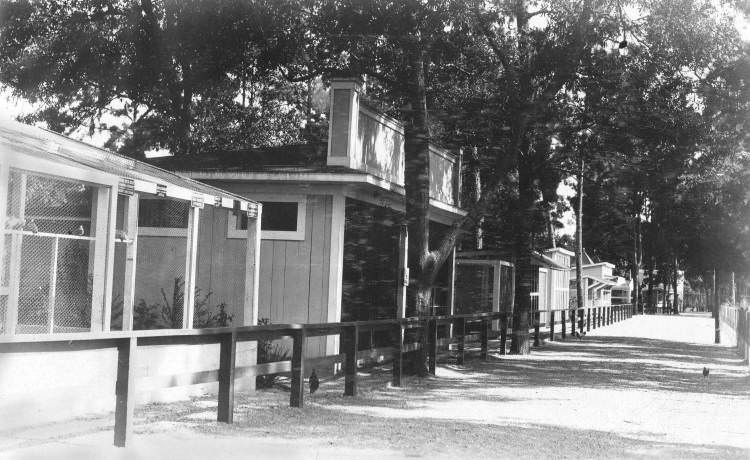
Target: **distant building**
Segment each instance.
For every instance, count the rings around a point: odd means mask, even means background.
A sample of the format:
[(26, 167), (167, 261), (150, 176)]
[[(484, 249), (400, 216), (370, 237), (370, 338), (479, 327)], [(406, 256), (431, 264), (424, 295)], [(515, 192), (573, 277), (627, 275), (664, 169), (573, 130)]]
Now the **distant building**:
[[(508, 251), (498, 250), (481, 250), (477, 251), (462, 251), (457, 253), (455, 309), (457, 313), (471, 313), (485, 311), (496, 311), (512, 313), (514, 305), (515, 291), (515, 260)], [(540, 321), (545, 325), (549, 320), (549, 311), (566, 310), (569, 304), (569, 270), (572, 253), (562, 248), (546, 249), (543, 253), (536, 252), (532, 253), (531, 294), (532, 311), (540, 311)]]
[[(582, 256), (582, 273), (583, 283), (584, 307), (596, 307), (630, 303), (631, 282), (625, 278), (613, 275), (614, 264), (607, 262), (599, 262), (590, 257), (585, 250)], [(570, 286), (570, 301), (572, 306), (577, 306), (577, 278), (574, 262), (571, 269)]]

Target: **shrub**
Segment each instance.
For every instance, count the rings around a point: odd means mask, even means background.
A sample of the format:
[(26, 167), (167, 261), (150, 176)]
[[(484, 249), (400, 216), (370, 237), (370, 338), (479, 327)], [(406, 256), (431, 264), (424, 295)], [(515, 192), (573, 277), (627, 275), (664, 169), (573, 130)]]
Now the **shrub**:
[[(279, 343), (275, 343), (271, 340), (259, 340), (258, 347), (257, 363), (260, 364), (290, 360), (290, 356), (288, 350)], [(256, 388), (270, 388), (273, 386), (277, 376), (276, 374), (271, 374), (267, 375), (260, 375), (256, 376)], [(271, 324), (270, 318), (262, 318), (258, 320), (258, 325), (266, 325)]]

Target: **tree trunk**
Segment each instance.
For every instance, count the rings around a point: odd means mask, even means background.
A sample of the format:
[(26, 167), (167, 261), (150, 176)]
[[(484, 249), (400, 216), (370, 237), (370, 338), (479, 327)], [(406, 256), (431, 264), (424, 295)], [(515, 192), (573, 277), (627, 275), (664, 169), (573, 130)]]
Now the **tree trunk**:
[(549, 247), (556, 248), (556, 245), (554, 229), (552, 214), (552, 205), (550, 205), (546, 211), (545, 215), (547, 230), (547, 238)]
[(519, 158), (518, 178), (519, 188), (519, 202), (521, 217), (517, 227), (515, 244), (517, 249), (515, 272), (515, 306), (513, 316), (512, 338), (510, 350), (511, 354), (528, 354), (530, 350), (529, 335), (529, 315), (531, 311), (531, 299), (532, 275), (531, 271), (532, 231), (531, 224), (534, 215), (536, 195), (533, 185), (529, 166), (525, 163), (523, 158)]
[(678, 289), (678, 261), (677, 256), (675, 256), (673, 266), (673, 278), (672, 282), (673, 294), (674, 299), (673, 302), (673, 314), (679, 314), (679, 297), (677, 289)]
[(405, 125), (405, 199), (406, 217), (409, 233), (409, 254), (411, 277), (415, 282), (411, 301), (415, 312), (419, 317), (428, 314), (431, 301), (431, 286), (434, 276), (432, 272), (431, 255), (429, 249), (429, 136), (427, 119), (425, 78), (422, 52), (417, 49), (412, 51), (412, 89), (410, 96), (411, 109)]
[(712, 318), (714, 318), (716, 314), (717, 309), (715, 307), (715, 299), (718, 297), (715, 295), (716, 291), (716, 270), (714, 269), (711, 276), (712, 283), (712, 287), (706, 299), (707, 306), (709, 306), (711, 313)]
[(716, 273), (716, 268), (713, 271), (713, 302), (712, 315), (714, 319), (715, 333), (715, 343), (718, 344), (720, 343), (720, 338), (719, 297)]
[(653, 311), (655, 307), (654, 284), (654, 266), (655, 262), (653, 256), (650, 261), (649, 268), (649, 279), (648, 286), (649, 290), (648, 297), (648, 310)]
[(638, 192), (636, 193), (634, 211), (633, 234), (633, 257), (631, 269), (631, 277), (633, 284), (632, 300), (633, 306), (633, 310), (637, 312), (642, 301), (641, 296), (641, 284), (640, 273), (642, 264), (641, 231), (641, 210), (642, 206)]
[(584, 162), (582, 154), (579, 160), (579, 169), (577, 179), (578, 208), (576, 215), (576, 244), (575, 248), (576, 268), (576, 282), (577, 308), (585, 308), (583, 293), (582, 260), (583, 249), (582, 236), (582, 224), (583, 202), (583, 182)]
[[(475, 205), (481, 201), (482, 197), (481, 168), (477, 147), (476, 146), (472, 148), (470, 168), (473, 180), (474, 194), (473, 198)], [(484, 218), (482, 215), (477, 222), (475, 228), (475, 250), (483, 250), (483, 228)]]

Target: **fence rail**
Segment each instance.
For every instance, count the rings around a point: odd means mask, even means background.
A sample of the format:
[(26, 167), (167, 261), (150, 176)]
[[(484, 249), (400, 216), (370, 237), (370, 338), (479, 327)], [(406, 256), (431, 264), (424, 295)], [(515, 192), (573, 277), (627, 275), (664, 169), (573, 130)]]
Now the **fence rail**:
[[(21, 335), (0, 337), (0, 353), (9, 352), (21, 353), (50, 351), (55, 352), (115, 348), (117, 353), (114, 441), (115, 446), (124, 446), (131, 435), (135, 402), (135, 365), (138, 346), (169, 345), (220, 344), (218, 372), (204, 372), (200, 382), (219, 381), (217, 421), (232, 423), (234, 404), (234, 380), (241, 375), (269, 375), (291, 370), (290, 407), (302, 407), (304, 403), (304, 380), (306, 363), (303, 354), (307, 338), (334, 335), (339, 335), (343, 354), (344, 394), (351, 397), (357, 395), (357, 358), (363, 356), (363, 351), (358, 351), (359, 331), (390, 330), (392, 339), (392, 386), (400, 386), (402, 382), (403, 353), (420, 350), (427, 358), (429, 372), (435, 374), (438, 346), (446, 340), (438, 340), (438, 325), (451, 325), (456, 343), (456, 360), (459, 365), (464, 363), (467, 337), (478, 334), (481, 359), (487, 359), (489, 351), (489, 339), (492, 322), (499, 322), (499, 353), (505, 354), (508, 327), (512, 324), (512, 315), (502, 312), (480, 313), (366, 321), (310, 324), (284, 324), (177, 330), (120, 331), (97, 333), (64, 333), (51, 335), (25, 336)], [(258, 364), (237, 369), (235, 363), (237, 342), (244, 341), (272, 340), (285, 338), (293, 339), (291, 361)], [(575, 329), (584, 330), (584, 317), (586, 328), (599, 327), (633, 316), (629, 305), (611, 306), (560, 311), (562, 338), (566, 336), (566, 325), (569, 318), (571, 334)], [(535, 344), (539, 345), (540, 337), (539, 312), (532, 312), (530, 324)], [(556, 310), (550, 313), (549, 340), (554, 340)], [(417, 330), (416, 341), (405, 344), (405, 333), (409, 330)]]

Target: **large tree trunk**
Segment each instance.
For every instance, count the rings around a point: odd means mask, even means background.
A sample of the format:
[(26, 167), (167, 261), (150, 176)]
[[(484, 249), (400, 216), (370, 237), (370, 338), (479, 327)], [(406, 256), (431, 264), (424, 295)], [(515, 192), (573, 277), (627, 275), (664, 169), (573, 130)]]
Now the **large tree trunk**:
[(531, 304), (532, 274), (531, 270), (532, 232), (531, 224), (534, 216), (536, 193), (533, 184), (529, 166), (522, 157), (519, 162), (518, 175), (519, 191), (520, 221), (517, 226), (515, 243), (517, 251), (515, 270), (515, 306), (513, 314), (513, 321), (511, 346), (510, 353), (515, 354), (528, 354), (530, 350), (529, 335)]
[(405, 125), (405, 197), (406, 218), (409, 232), (409, 254), (411, 277), (415, 282), (415, 288), (412, 292), (411, 304), (419, 317), (428, 314), (431, 301), (431, 285), (434, 278), (432, 258), (429, 248), (429, 136), (427, 119), (425, 78), (422, 51), (412, 50), (412, 90), (410, 94), (411, 109)]

